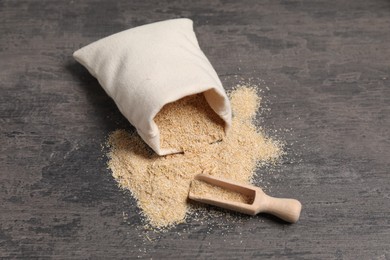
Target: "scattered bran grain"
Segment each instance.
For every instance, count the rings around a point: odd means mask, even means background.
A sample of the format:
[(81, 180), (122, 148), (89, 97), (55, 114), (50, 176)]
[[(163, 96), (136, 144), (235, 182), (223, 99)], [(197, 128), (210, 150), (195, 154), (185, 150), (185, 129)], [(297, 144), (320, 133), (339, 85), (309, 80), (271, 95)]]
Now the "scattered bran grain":
[[(264, 136), (261, 132), (257, 130), (253, 122), (260, 100), (254, 88), (240, 87), (230, 93), (230, 98), (232, 102), (233, 117), (232, 126), (226, 136), (224, 134), (222, 121), (215, 117), (215, 113), (205, 102), (203, 95), (191, 96), (165, 106), (157, 115), (155, 120), (161, 131), (163, 147), (176, 147), (182, 149), (185, 153), (169, 155), (161, 157), (152, 152), (136, 133), (129, 133), (124, 130), (118, 130), (111, 133), (108, 139), (110, 150), (108, 154), (108, 167), (121, 188), (130, 190), (140, 208), (151, 226), (158, 228), (168, 227), (183, 222), (189, 210), (187, 198), (191, 182), (196, 174), (205, 173), (234, 180), (240, 183), (246, 183), (250, 182), (256, 168), (261, 163), (275, 161), (283, 152), (278, 142)], [(220, 143), (213, 141), (223, 139)]]
[(257, 95), (256, 89), (253, 87), (244, 87), (238, 86), (236, 87), (240, 90), (238, 92), (233, 95), (231, 95), (230, 99), (232, 107), (237, 108), (235, 109), (234, 110), (234, 116), (243, 119), (253, 120), (260, 105), (261, 98)]

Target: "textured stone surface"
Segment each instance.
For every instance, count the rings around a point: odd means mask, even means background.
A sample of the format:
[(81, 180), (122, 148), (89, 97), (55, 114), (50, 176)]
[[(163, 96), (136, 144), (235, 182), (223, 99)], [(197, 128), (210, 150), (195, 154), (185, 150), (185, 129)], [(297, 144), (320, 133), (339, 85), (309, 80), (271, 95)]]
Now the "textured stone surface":
[[(55, 258), (184, 258), (285, 258), (308, 259), (390, 259), (390, 178), (389, 174), (390, 144), (390, 2), (385, 0), (299, 1), (32, 1), (1, 0), (0, 8), (0, 257)], [(241, 223), (232, 224), (223, 217), (202, 222), (194, 220), (165, 233), (157, 234), (140, 230), (141, 220), (133, 200), (127, 192), (119, 190), (107, 169), (101, 146), (109, 132), (118, 128), (132, 129), (92, 76), (70, 57), (73, 51), (97, 39), (128, 28), (155, 21), (178, 17), (193, 18), (200, 45), (214, 66), (228, 90), (242, 78), (252, 79), (262, 89), (265, 103), (270, 110), (257, 118), (269, 133), (285, 141), (288, 154), (277, 168), (259, 170), (269, 193), (275, 196), (288, 196), (300, 199), (304, 206), (300, 222), (294, 225), (288, 225), (268, 216), (243, 217)]]

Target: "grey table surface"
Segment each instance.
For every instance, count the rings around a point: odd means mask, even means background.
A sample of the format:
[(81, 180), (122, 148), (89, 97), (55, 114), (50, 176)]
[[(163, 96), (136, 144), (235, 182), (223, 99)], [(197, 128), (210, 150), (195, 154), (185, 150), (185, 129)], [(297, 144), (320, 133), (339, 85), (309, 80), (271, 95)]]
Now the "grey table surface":
[[(390, 0), (292, 1), (39, 1), (0, 0), (0, 7), (0, 240), (0, 258), (35, 258), (80, 259), (143, 258), (166, 259), (176, 258), (263, 259), (390, 259), (390, 180), (389, 176), (390, 144)], [(132, 129), (93, 77), (71, 57), (74, 50), (103, 37), (142, 24), (178, 17), (193, 18), (196, 33), (202, 48), (218, 73), (226, 89), (234, 87), (240, 79), (254, 81), (263, 91), (263, 102), (267, 109), (257, 118), (269, 135), (284, 141), (287, 154), (277, 167), (258, 169), (270, 195), (299, 198), (304, 206), (299, 224), (289, 225), (268, 216), (244, 217), (236, 224), (223, 216), (205, 221), (190, 220), (163, 234), (142, 230), (143, 222), (130, 194), (119, 189), (106, 166), (106, 158), (101, 148), (109, 132), (119, 128)]]

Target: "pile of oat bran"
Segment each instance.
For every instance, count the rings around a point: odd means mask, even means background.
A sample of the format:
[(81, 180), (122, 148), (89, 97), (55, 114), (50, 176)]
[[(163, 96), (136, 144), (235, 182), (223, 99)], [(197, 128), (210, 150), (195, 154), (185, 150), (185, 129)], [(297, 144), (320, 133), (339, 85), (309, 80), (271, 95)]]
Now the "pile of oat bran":
[[(230, 93), (233, 115), (233, 120), (231, 129), (225, 137), (223, 122), (208, 105), (202, 94), (190, 96), (165, 106), (155, 118), (155, 122), (159, 126), (161, 138), (161, 147), (178, 148), (184, 153), (161, 157), (152, 152), (136, 133), (129, 133), (124, 130), (118, 130), (111, 133), (108, 139), (110, 150), (108, 154), (109, 160), (108, 165), (114, 177), (121, 188), (130, 190), (150, 225), (159, 228), (175, 225), (184, 221), (189, 208), (187, 198), (190, 184), (196, 174), (205, 173), (231, 179), (243, 183), (249, 183), (258, 163), (274, 161), (281, 155), (282, 151), (278, 142), (264, 136), (262, 132), (255, 127), (253, 121), (260, 104), (260, 98), (257, 94), (255, 89), (250, 87), (239, 87)], [(219, 194), (222, 198), (225, 194)]]

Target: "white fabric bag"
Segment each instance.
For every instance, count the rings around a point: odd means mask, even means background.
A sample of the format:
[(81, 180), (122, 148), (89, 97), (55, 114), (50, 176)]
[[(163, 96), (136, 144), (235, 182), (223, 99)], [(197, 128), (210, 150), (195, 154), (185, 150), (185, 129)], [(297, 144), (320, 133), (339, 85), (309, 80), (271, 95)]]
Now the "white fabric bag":
[(193, 29), (191, 20), (184, 18), (164, 21), (141, 26), (115, 34), (92, 43), (76, 51), (73, 55), (76, 60), (88, 69), (91, 74), (96, 77), (109, 96), (113, 99), (121, 112), (137, 130), (142, 139), (159, 155), (163, 155), (178, 152), (172, 149), (161, 149), (159, 130), (153, 119), (165, 104), (173, 102), (186, 96), (204, 92), (205, 97), (210, 106), (225, 122), (225, 131), (231, 126), (231, 112), (230, 103), (217, 74), (199, 46)]

